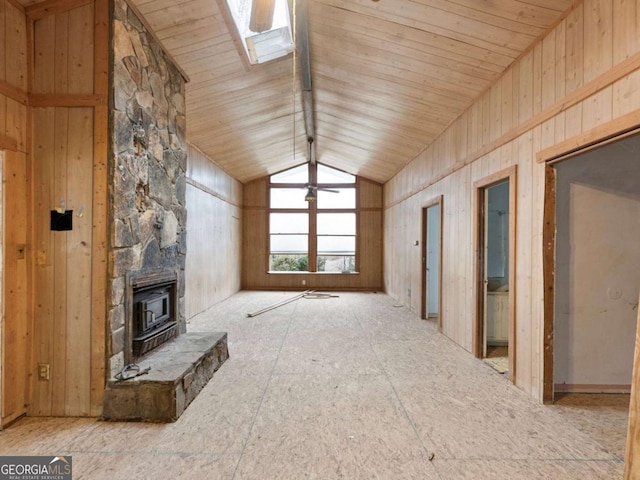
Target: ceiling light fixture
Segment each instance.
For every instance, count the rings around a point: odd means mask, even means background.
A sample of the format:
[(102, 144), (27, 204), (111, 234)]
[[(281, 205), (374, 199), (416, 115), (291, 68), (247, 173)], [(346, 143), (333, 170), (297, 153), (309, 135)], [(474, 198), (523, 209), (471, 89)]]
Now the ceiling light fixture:
[(311, 187), (309, 187), (307, 192), (305, 196), (305, 201), (310, 202), (315, 202), (316, 200), (316, 194), (313, 188)]

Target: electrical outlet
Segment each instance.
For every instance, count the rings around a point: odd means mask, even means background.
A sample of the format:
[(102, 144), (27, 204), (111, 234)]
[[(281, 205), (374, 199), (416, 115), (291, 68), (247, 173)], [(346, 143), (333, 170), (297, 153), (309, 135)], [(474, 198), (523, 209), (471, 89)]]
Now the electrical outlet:
[(38, 376), (39, 380), (49, 381), (50, 379), (50, 366), (49, 364), (45, 364), (39, 363), (38, 366)]
[(410, 287), (407, 291), (407, 297), (410, 298), (411, 298), (411, 292), (412, 294)]
[(306, 284), (306, 280), (303, 279), (302, 281), (302, 285), (305, 286)]

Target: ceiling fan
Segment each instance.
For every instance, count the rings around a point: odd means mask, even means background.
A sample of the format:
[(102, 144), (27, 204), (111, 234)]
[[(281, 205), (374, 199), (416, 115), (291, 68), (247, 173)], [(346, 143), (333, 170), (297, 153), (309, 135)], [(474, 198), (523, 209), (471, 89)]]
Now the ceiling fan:
[(312, 202), (316, 200), (317, 196), (317, 190), (326, 191), (332, 193), (340, 193), (340, 191), (338, 190), (322, 187), (318, 187), (317, 185), (313, 185), (309, 183), (303, 187), (308, 190), (305, 196), (305, 201)]

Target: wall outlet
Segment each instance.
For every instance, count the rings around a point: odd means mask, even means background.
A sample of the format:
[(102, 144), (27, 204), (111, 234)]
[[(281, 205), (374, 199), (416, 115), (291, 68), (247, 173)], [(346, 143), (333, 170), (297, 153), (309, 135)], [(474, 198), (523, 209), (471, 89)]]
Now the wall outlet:
[(410, 298), (411, 298), (411, 291), (410, 287), (407, 291), (407, 297)]
[(305, 286), (306, 284), (306, 280), (303, 279), (302, 281), (302, 285)]
[(50, 366), (49, 364), (45, 364), (39, 363), (38, 366), (38, 378), (39, 380), (48, 381), (50, 380)]

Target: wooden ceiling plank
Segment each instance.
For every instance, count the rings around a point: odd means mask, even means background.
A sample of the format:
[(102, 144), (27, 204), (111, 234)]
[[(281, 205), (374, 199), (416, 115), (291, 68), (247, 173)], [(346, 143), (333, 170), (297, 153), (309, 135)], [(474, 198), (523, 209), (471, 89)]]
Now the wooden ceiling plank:
[(448, 57), (461, 62), (480, 62), (498, 67), (499, 72), (513, 62), (513, 55), (499, 54), (472, 44), (451, 39), (438, 35), (386, 21), (382, 19), (363, 15), (314, 2), (312, 6), (313, 15), (311, 24), (314, 29), (318, 28), (318, 33), (323, 31), (315, 25), (319, 23), (341, 28), (347, 31), (371, 36), (382, 42), (398, 43), (403, 42), (414, 45), (416, 49), (434, 49)]
[(388, 54), (409, 58), (416, 62), (434, 65), (443, 68), (464, 72), (475, 77), (479, 77), (489, 80), (497, 78), (504, 69), (504, 67), (486, 62), (479, 59), (474, 59), (460, 55), (449, 54), (444, 50), (433, 47), (420, 47), (402, 39), (394, 41), (388, 40), (381, 41), (371, 36), (359, 32), (347, 31), (333, 25), (326, 25), (322, 31), (314, 35), (314, 43), (327, 46), (326, 41), (337, 44), (335, 48), (342, 48), (342, 44), (352, 45), (356, 48), (360, 46), (373, 45)]
[[(408, 27), (439, 35), (443, 37), (474, 45), (515, 58), (519, 55), (520, 51), (527, 47), (535, 38), (534, 36), (524, 35), (498, 28), (489, 29), (487, 25), (479, 22), (464, 18), (435, 9), (429, 9), (416, 5), (408, 0), (402, 0), (403, 8), (399, 8), (398, 3), (381, 2), (372, 3), (368, 0), (322, 0), (322, 3), (347, 11), (352, 11), (382, 19)], [(452, 29), (454, 25), (456, 29)]]
[(471, 1), (441, 0), (413, 0), (415, 3), (445, 11), (491, 25), (522, 32), (536, 37), (543, 33), (547, 25), (555, 20), (559, 14), (565, 11), (570, 5), (559, 11), (536, 7), (530, 5), (526, 6), (520, 3), (509, 0), (494, 0), (490, 2), (475, 0)]

